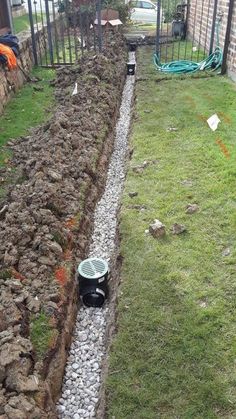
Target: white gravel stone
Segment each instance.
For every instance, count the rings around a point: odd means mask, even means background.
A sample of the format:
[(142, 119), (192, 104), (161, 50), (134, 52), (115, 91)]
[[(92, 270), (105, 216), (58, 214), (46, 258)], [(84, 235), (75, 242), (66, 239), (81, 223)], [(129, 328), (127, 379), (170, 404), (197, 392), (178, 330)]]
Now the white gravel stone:
[[(58, 405), (58, 418), (65, 419), (71, 418), (76, 419), (92, 419), (96, 417), (96, 407), (98, 400), (100, 387), (102, 362), (106, 354), (106, 345), (105, 338), (107, 318), (109, 314), (108, 306), (106, 304), (101, 308), (89, 308), (82, 306), (78, 312), (73, 340), (68, 358), (60, 402)], [(120, 116), (117, 122), (116, 131), (115, 143), (108, 170), (106, 186), (103, 194), (95, 209), (94, 222), (94, 230), (90, 246), (89, 257), (94, 256), (104, 258), (109, 262), (112, 258), (115, 248), (115, 241), (117, 225), (117, 216), (124, 184), (125, 175), (126, 157), (128, 149), (128, 136), (130, 124), (133, 93), (135, 80), (135, 76), (128, 76), (124, 87), (120, 112)], [(129, 53), (129, 62), (135, 62), (135, 53)]]
[(58, 412), (61, 413), (65, 411), (65, 406), (63, 405), (58, 405)]

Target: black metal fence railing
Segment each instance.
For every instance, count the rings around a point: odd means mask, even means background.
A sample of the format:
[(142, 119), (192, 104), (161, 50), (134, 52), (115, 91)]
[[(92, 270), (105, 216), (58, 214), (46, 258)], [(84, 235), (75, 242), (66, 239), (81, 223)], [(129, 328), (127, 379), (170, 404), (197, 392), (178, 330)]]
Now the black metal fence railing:
[(198, 62), (204, 59), (213, 52), (217, 46), (221, 48), (223, 56), (222, 73), (226, 73), (226, 66), (229, 44), (230, 31), (233, 15), (234, 0), (229, 0), (229, 2), (225, 2), (221, 0), (157, 0), (156, 52), (163, 63), (175, 60), (190, 60)]
[[(201, 63), (218, 45), (222, 51), (223, 60), (222, 67), (222, 73), (226, 73), (226, 62), (233, 53), (234, 44), (230, 42), (232, 33), (236, 30), (236, 17), (233, 11), (235, 0), (188, 0), (151, 0), (157, 5), (156, 14), (156, 51), (161, 63), (177, 60), (188, 60)], [(27, 0), (32, 39), (32, 45), (35, 63), (42, 66), (52, 66), (72, 64), (87, 50), (92, 49), (102, 51), (101, 6), (102, 0)], [(131, 5), (136, 4), (143, 5), (144, 12), (148, 4), (152, 9), (156, 7), (145, 0), (137, 1), (132, 0)], [(231, 31), (232, 22), (234, 26)]]
[[(101, 50), (102, 46), (101, 17), (101, 0), (92, 0), (85, 5), (78, 1), (61, 0), (57, 1), (53, 0), (28, 0), (28, 10), (30, 23), (34, 60), (36, 65), (49, 67), (53, 66), (68, 65), (75, 63), (85, 50)], [(97, 25), (94, 25), (94, 21), (97, 16)]]

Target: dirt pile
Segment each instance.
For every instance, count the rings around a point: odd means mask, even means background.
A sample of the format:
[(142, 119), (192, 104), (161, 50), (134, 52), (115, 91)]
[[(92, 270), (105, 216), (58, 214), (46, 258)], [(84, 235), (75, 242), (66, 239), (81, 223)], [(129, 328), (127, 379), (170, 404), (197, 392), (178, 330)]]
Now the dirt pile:
[[(66, 350), (70, 342), (70, 337), (76, 310), (76, 286), (74, 278), (75, 268), (80, 259), (84, 257), (92, 226), (92, 213), (104, 183), (106, 170), (112, 146), (113, 135), (112, 131), (118, 111), (125, 74), (126, 52), (122, 38), (117, 35), (116, 39), (103, 55), (84, 56), (78, 66), (60, 69), (54, 82), (58, 105), (50, 122), (34, 131), (33, 135), (19, 139), (11, 145), (13, 156), (11, 163), (17, 182), (9, 188), (8, 197), (0, 204), (0, 418), (20, 419), (52, 418), (56, 417), (54, 403), (60, 389), (66, 357)], [(78, 94), (71, 96), (76, 82)]]

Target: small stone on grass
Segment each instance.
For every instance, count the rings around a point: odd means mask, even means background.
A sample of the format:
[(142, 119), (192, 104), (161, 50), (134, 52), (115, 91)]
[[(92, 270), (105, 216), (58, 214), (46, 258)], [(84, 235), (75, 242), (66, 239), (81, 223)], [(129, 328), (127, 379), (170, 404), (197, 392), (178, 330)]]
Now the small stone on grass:
[(149, 162), (148, 161), (144, 161), (142, 164), (135, 166), (132, 168), (133, 172), (138, 173), (138, 174), (142, 173), (145, 168), (149, 165)]
[(186, 207), (186, 213), (188, 214), (192, 214), (198, 211), (199, 210), (199, 206), (196, 204), (188, 204)]
[(148, 208), (144, 205), (135, 204), (133, 205), (129, 205), (128, 208), (130, 209), (134, 209), (140, 211), (144, 211)]
[(229, 247), (228, 247), (224, 249), (223, 248), (222, 255), (222, 256), (226, 256), (225, 257), (230, 255), (231, 253), (231, 251)]
[(129, 192), (129, 197), (132, 198), (137, 196), (138, 194), (138, 192)]
[(168, 127), (167, 130), (167, 132), (174, 132), (178, 131), (178, 128), (174, 127)]
[(156, 218), (152, 224), (150, 224), (149, 229), (150, 234), (155, 238), (163, 237), (166, 233), (165, 226), (162, 222), (157, 219)]
[(187, 229), (184, 225), (176, 223), (174, 223), (174, 224), (171, 229), (171, 230), (174, 235), (178, 235), (183, 233), (188, 230)]
[(207, 302), (203, 300), (199, 301), (199, 306), (202, 308), (206, 308), (207, 306)]
[(180, 182), (183, 186), (189, 187), (193, 186), (193, 182), (190, 180), (186, 179)]

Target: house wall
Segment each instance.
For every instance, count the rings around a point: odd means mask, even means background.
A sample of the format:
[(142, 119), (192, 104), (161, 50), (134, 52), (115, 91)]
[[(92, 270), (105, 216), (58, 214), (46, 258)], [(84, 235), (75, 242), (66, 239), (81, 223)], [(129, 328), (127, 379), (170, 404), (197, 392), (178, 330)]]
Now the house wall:
[[(191, 0), (191, 4), (190, 8), (189, 17), (188, 33), (190, 37), (195, 40), (196, 46), (199, 45), (209, 51), (211, 32), (213, 12), (214, 6), (214, 0)], [(233, 14), (230, 40), (228, 57), (227, 58), (227, 66), (228, 72), (231, 76), (236, 78), (236, 5), (235, 3)], [(218, 0), (218, 7), (217, 11), (222, 17), (220, 25), (220, 34), (219, 38), (220, 42), (220, 47), (224, 49), (224, 43), (226, 31), (228, 14), (229, 0)], [(214, 48), (216, 45), (215, 41)]]
[(8, 0), (0, 0), (0, 34), (9, 30), (10, 30), (11, 26), (11, 18), (9, 14), (9, 7)]
[(13, 18), (19, 17), (24, 15), (28, 13), (27, 12), (26, 9), (24, 5), (20, 6), (18, 6), (12, 7), (12, 14)]

